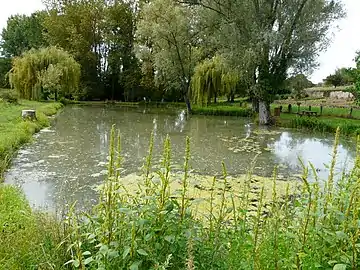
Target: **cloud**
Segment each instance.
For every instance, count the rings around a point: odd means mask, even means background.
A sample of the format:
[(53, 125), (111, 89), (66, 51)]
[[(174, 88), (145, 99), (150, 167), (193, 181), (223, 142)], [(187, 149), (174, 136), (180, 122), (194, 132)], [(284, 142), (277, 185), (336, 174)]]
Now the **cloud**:
[(336, 68), (355, 66), (354, 59), (356, 51), (360, 49), (360, 37), (358, 28), (360, 25), (360, 0), (343, 0), (348, 16), (339, 22), (339, 30), (334, 29), (334, 36), (331, 44), (327, 51), (320, 54), (319, 60), (320, 66), (317, 71), (315, 71), (311, 78), (314, 83), (321, 82), (325, 77), (334, 72)]

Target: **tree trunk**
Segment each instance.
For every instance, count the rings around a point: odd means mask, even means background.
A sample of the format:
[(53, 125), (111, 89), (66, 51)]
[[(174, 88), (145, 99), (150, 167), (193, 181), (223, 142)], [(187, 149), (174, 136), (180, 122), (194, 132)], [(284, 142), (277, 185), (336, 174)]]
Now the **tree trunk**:
[(212, 96), (208, 95), (206, 106), (210, 105), (211, 103), (211, 97)]
[(214, 98), (214, 103), (217, 103), (217, 93), (215, 91)]
[(55, 101), (58, 101), (58, 92), (59, 91), (55, 90)]
[(259, 102), (259, 124), (262, 125), (269, 125), (271, 124), (271, 120), (270, 105), (268, 102), (261, 100)]
[(186, 105), (188, 114), (190, 115), (192, 111), (191, 108), (190, 100), (189, 99), (187, 95), (185, 93), (184, 98), (184, 100)]
[(252, 98), (252, 108), (253, 112), (258, 113), (259, 113), (259, 102), (257, 98)]
[(231, 94), (231, 98), (230, 102), (233, 103), (234, 103), (235, 97), (235, 95), (233, 94)]

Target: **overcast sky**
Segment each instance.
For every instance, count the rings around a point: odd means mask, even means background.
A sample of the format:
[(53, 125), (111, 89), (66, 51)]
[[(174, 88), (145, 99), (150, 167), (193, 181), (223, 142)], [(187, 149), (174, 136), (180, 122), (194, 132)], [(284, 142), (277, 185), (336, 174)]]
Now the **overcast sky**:
[[(320, 54), (319, 61), (320, 65), (319, 69), (314, 72), (311, 78), (314, 83), (321, 82), (326, 76), (334, 71), (338, 67), (343, 67), (354, 66), (353, 59), (357, 50), (360, 50), (360, 33), (359, 29), (360, 25), (360, 0), (343, 0), (347, 13), (347, 17), (338, 23), (340, 30), (335, 31), (332, 43), (328, 50)], [(6, 21), (9, 16), (13, 14), (29, 14), (35, 11), (44, 8), (40, 0), (0, 0), (0, 27), (1, 29), (6, 26)]]

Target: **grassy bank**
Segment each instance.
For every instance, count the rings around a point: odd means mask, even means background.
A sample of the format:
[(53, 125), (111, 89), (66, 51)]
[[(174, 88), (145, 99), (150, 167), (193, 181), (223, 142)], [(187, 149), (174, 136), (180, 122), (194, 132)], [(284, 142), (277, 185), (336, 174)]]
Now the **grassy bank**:
[(342, 134), (348, 136), (353, 136), (360, 135), (360, 121), (355, 119), (348, 119), (333, 117), (325, 116), (315, 117), (299, 116), (295, 114), (290, 114), (282, 113), (280, 117), (276, 123), (279, 126), (292, 128), (305, 129), (316, 132), (323, 132), (334, 133), (339, 126)]
[(240, 107), (238, 103), (237, 106), (218, 104), (220, 105), (214, 105), (205, 107), (197, 106), (193, 106), (192, 109), (192, 113), (195, 115), (208, 115), (225, 116), (229, 116), (248, 117), (253, 116), (253, 112), (250, 108), (244, 107)]
[[(208, 186), (194, 187), (191, 183), (191, 146), (189, 138), (185, 144), (183, 172), (180, 177), (173, 178), (171, 158), (171, 143), (168, 137), (165, 141), (161, 168), (152, 168), (153, 152), (153, 136), (150, 142), (141, 177), (126, 182), (120, 175), (122, 164), (120, 136), (116, 137), (114, 128), (111, 133), (108, 169), (108, 176), (98, 188), (100, 201), (89, 213), (76, 213), (74, 205), (69, 208), (65, 221), (52, 224), (40, 220), (36, 213), (32, 212), (20, 193), (12, 187), (0, 187), (0, 221), (8, 227), (10, 232), (0, 231), (0, 269), (5, 263), (6, 269), (59, 269), (68, 267), (72, 269), (130, 269), (134, 270), (161, 269), (311, 269), (358, 269), (360, 265), (359, 249), (360, 241), (359, 215), (360, 201), (360, 156), (357, 157), (354, 169), (337, 180), (334, 173), (339, 135), (338, 130), (334, 142), (333, 159), (329, 165), (329, 177), (310, 183), (307, 176), (311, 173), (317, 178), (315, 168), (304, 168), (299, 188), (294, 190), (286, 182), (282, 181), (285, 188), (279, 190), (276, 168), (270, 184), (253, 186), (257, 179), (251, 175), (251, 166), (245, 179), (235, 189), (232, 177), (228, 177), (224, 163), (222, 176), (211, 178)], [(198, 218), (198, 203), (207, 205), (202, 208), (203, 218)], [(206, 192), (207, 197), (201, 200), (192, 194)]]
[(61, 224), (45, 214), (33, 212), (23, 194), (17, 188), (6, 185), (0, 185), (0, 270), (19, 269), (61, 269), (64, 263), (63, 262), (66, 255), (57, 247), (64, 237), (62, 229), (58, 226)]
[[(15, 153), (21, 145), (29, 141), (34, 133), (40, 130), (40, 129), (49, 125), (49, 121), (48, 116), (55, 114), (62, 105), (59, 103), (45, 103), (21, 100), (18, 104), (12, 104), (0, 101), (0, 179), (5, 169), (6, 169)], [(25, 109), (35, 109), (37, 120), (35, 121), (23, 121), (21, 117), (21, 111)]]
[[(318, 115), (325, 116), (331, 116), (341, 118), (347, 118), (360, 119), (360, 109), (356, 108), (353, 108), (352, 113), (350, 107), (343, 108), (337, 107), (329, 107), (325, 105), (323, 107), (322, 113), (320, 106), (311, 106), (311, 111), (313, 111), (318, 113)], [(295, 103), (291, 103), (292, 105), (292, 113), (297, 113), (298, 111), (309, 110), (309, 106), (304, 105), (300, 106), (300, 110), (298, 107)], [(290, 103), (282, 104), (272, 104), (271, 107), (272, 111), (275, 107), (278, 107), (282, 105), (283, 109), (281, 110), (284, 112), (288, 112), (288, 104)]]

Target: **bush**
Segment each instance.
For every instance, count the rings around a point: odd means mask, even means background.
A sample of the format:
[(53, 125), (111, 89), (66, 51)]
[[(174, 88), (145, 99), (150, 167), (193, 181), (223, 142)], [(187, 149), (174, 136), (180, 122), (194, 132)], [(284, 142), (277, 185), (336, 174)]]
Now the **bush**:
[(19, 99), (18, 94), (14, 91), (16, 90), (5, 89), (7, 90), (0, 90), (0, 100), (2, 100), (9, 103), (17, 104)]

